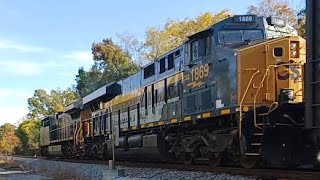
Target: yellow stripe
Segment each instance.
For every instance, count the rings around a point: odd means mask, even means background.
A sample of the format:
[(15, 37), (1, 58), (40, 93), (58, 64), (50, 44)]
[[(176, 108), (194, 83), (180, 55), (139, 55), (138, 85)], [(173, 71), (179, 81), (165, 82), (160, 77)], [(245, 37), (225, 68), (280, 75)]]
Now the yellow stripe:
[(205, 118), (211, 117), (211, 113), (209, 112), (208, 113), (204, 113), (203, 112), (202, 117)]
[(147, 126), (149, 127), (153, 127), (153, 123), (151, 123)]
[(190, 121), (191, 120), (191, 116), (186, 116), (185, 118), (184, 116), (184, 121)]
[(221, 110), (221, 114), (223, 115), (228, 114), (230, 114), (231, 110), (229, 109), (223, 109), (225, 110)]
[(177, 123), (179, 121), (177, 119), (173, 119), (172, 118), (171, 123)]
[(141, 128), (144, 128), (145, 126), (146, 125), (141, 125)]
[(164, 125), (164, 122), (163, 121), (159, 121), (158, 124), (159, 125)]
[(133, 130), (137, 129), (137, 126), (134, 126), (130, 128)]

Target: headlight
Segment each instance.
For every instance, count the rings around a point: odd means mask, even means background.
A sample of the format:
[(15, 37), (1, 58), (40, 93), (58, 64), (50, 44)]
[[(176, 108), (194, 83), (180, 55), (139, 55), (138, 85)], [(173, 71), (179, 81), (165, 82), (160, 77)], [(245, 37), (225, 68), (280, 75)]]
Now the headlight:
[(299, 58), (299, 42), (297, 41), (291, 41), (290, 44), (290, 57), (293, 58)]
[(292, 90), (286, 90), (286, 94), (288, 98), (288, 99), (293, 100), (294, 98), (294, 91)]
[(280, 94), (281, 92), (280, 97), (281, 97), (280, 101), (284, 102), (293, 101), (295, 97), (294, 96), (294, 90), (292, 89), (281, 89)]
[(318, 152), (317, 155), (317, 160), (320, 164), (320, 152)]

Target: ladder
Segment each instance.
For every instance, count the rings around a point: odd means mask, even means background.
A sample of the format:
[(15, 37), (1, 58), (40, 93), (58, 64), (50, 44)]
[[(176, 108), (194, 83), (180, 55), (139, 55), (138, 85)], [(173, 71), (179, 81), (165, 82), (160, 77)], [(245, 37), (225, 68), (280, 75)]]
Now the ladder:
[(277, 102), (273, 102), (269, 107), (269, 110), (265, 113), (263, 113), (257, 114), (256, 104), (258, 95), (261, 89), (264, 85), (265, 79), (266, 81), (267, 76), (269, 76), (270, 69), (274, 69), (288, 64), (284, 64), (282, 65), (269, 65), (266, 69), (260, 82), (258, 86), (256, 86), (252, 83), (255, 76), (260, 73), (259, 70), (251, 69), (247, 69), (249, 70), (253, 70), (255, 71), (252, 75), (247, 86), (244, 94), (240, 102), (240, 118), (239, 133), (239, 137), (242, 138), (242, 124), (243, 118), (245, 115), (245, 113), (243, 113), (243, 103), (246, 96), (250, 87), (252, 86), (252, 88), (256, 89), (255, 96), (254, 94), (253, 104), (251, 105), (253, 108), (253, 131), (251, 137), (250, 135), (249, 145), (245, 146), (248, 147), (245, 152), (245, 155), (250, 156), (260, 156), (263, 143), (264, 128), (265, 122), (265, 117), (271, 113), (271, 112), (277, 108), (278, 104)]

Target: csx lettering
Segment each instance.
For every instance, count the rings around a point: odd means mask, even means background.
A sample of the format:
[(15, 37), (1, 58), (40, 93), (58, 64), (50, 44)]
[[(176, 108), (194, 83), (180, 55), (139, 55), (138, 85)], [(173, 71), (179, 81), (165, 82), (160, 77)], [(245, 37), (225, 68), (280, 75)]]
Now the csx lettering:
[[(290, 77), (290, 79), (295, 81), (296, 80), (301, 77), (301, 72), (294, 67), (295, 66), (290, 66), (287, 65), (283, 67), (288, 70), (290, 69), (292, 73), (289, 73), (289, 71), (285, 71), (284, 75), (283, 73), (282, 75), (279, 71), (278, 74), (278, 76), (277, 74), (279, 80), (288, 80)], [(276, 65), (286, 64), (284, 62), (281, 62)]]
[(203, 64), (205, 65), (201, 65), (197, 67), (195, 67), (195, 68), (191, 70), (191, 81), (196, 81), (200, 79), (208, 77), (209, 73), (209, 65), (207, 64)]
[(190, 80), (190, 74), (188, 74), (184, 76), (184, 80)]

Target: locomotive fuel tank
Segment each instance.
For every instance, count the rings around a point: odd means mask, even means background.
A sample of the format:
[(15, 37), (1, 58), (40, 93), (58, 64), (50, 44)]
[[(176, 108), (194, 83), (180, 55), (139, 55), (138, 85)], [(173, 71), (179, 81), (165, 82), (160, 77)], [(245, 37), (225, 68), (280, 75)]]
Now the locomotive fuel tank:
[(128, 138), (125, 136), (121, 136), (121, 138), (120, 136), (118, 140), (119, 142), (119, 147), (124, 148), (122, 149), (127, 149), (128, 147)]
[[(128, 140), (129, 148), (125, 149), (121, 148), (115, 149), (115, 152), (116, 156), (121, 158), (122, 159), (130, 159), (137, 160), (141, 159), (158, 160), (165, 160), (166, 158), (165, 154), (163, 150), (163, 144), (161, 140), (160, 139), (159, 135), (155, 134), (147, 135), (137, 134), (131, 136), (126, 140)], [(120, 136), (119, 140), (123, 138), (121, 137)], [(120, 141), (119, 144), (121, 144)]]
[(142, 144), (143, 140), (142, 142), (143, 136), (143, 134), (136, 134), (138, 135), (133, 135), (128, 138), (128, 140), (129, 148), (137, 147), (141, 148), (139, 147), (142, 147)]

